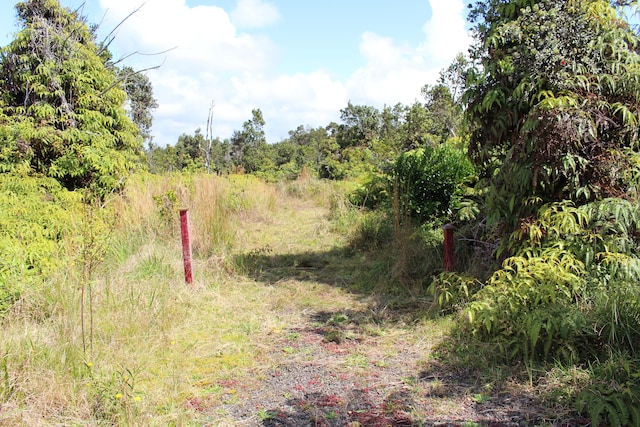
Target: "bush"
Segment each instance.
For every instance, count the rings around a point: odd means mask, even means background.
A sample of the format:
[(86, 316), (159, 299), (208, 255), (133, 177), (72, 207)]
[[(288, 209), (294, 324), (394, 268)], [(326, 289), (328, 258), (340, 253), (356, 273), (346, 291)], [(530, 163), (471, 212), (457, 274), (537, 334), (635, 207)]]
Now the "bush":
[(392, 172), (394, 183), (397, 187), (400, 206), (402, 212), (423, 222), (440, 217), (448, 216), (452, 209), (463, 194), (461, 189), (462, 185), (474, 172), (473, 166), (463, 151), (446, 145), (437, 148), (429, 147), (421, 148), (404, 153), (399, 157), (395, 164)]
[(590, 370), (591, 378), (589, 384), (577, 395), (576, 404), (578, 411), (589, 416), (593, 426), (599, 426), (603, 422), (611, 426), (640, 426), (640, 361), (625, 354), (616, 353), (608, 360), (602, 363), (597, 363), (591, 366)]
[(3, 214), (0, 219), (0, 314), (6, 311), (19, 297), (26, 286), (41, 284), (55, 273), (66, 267), (62, 261), (62, 242), (74, 225), (74, 218), (82, 217), (82, 194), (66, 191), (56, 180), (49, 178), (38, 178), (18, 176), (11, 174), (0, 174), (0, 210)]
[(379, 175), (370, 175), (364, 180), (363, 184), (358, 186), (354, 191), (349, 194), (349, 200), (354, 205), (362, 208), (375, 209), (389, 207), (393, 190), (393, 186), (389, 176), (381, 174)]
[(506, 259), (468, 306), (466, 321), (472, 336), (495, 346), (494, 350), (502, 351), (506, 359), (527, 361), (559, 359), (571, 362), (587, 362), (604, 357), (611, 351), (635, 352), (640, 344), (640, 314), (637, 309), (640, 303), (640, 289), (637, 284), (640, 279), (640, 248), (637, 231), (640, 227), (640, 206), (627, 200), (617, 199), (607, 199), (579, 207), (566, 202), (546, 205), (539, 209), (536, 217), (522, 221), (504, 248), (515, 255)]

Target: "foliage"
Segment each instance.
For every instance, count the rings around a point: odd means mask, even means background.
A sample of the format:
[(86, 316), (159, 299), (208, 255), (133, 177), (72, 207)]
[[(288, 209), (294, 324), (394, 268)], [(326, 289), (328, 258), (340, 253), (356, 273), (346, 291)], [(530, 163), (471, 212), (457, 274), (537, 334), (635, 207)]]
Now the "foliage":
[(474, 173), (473, 168), (463, 151), (447, 146), (442, 146), (436, 149), (428, 146), (404, 153), (399, 157), (394, 166), (393, 175), (394, 185), (397, 186), (401, 211), (423, 222), (435, 218), (445, 217), (450, 214), (451, 209), (461, 195), (461, 185)]
[(574, 0), (503, 1), (487, 0), (476, 3), (472, 16), (476, 24), (477, 43), (471, 54), (477, 66), (468, 72), (466, 99), (468, 103), (467, 115), (472, 125), (471, 155), (487, 187), (487, 220), (505, 225), (504, 233), (508, 234), (517, 226), (518, 220), (532, 215), (542, 204), (566, 199), (584, 203), (603, 198), (624, 196), (637, 185), (628, 176), (637, 176), (636, 165), (640, 102), (640, 57), (637, 52), (638, 38), (625, 21), (619, 18), (619, 9), (603, 0)]
[(118, 77), (122, 80), (123, 88), (127, 94), (129, 101), (128, 115), (137, 126), (144, 141), (151, 145), (153, 137), (151, 131), (153, 120), (152, 111), (158, 108), (159, 105), (153, 95), (153, 89), (149, 78), (144, 74), (137, 72), (130, 67), (126, 66), (118, 70)]
[(176, 168), (179, 170), (188, 171), (203, 170), (205, 166), (204, 163), (205, 158), (204, 153), (205, 145), (206, 141), (204, 136), (198, 128), (193, 136), (184, 134), (180, 136), (175, 147), (177, 160)]
[[(471, 51), (475, 67), (467, 72), (466, 112), (472, 129), (470, 153), (481, 179), (479, 189), (485, 196), (478, 221), (488, 227), (487, 236), (499, 243), (495, 254), (504, 261), (469, 302), (460, 324), (465, 336), (479, 342), (504, 361), (547, 362), (554, 360), (567, 364), (615, 365), (615, 375), (595, 368), (593, 384), (580, 395), (577, 406), (591, 415), (594, 426), (604, 419), (612, 425), (637, 424), (638, 420), (629, 408), (637, 407), (638, 380), (634, 366), (625, 372), (612, 355), (634, 354), (640, 344), (640, 290), (638, 286), (640, 243), (637, 192), (638, 187), (639, 73), (638, 37), (624, 20), (621, 8), (637, 2), (529, 0), (477, 1), (471, 13), (478, 42)], [(624, 377), (624, 387), (611, 386)]]
[(640, 426), (640, 361), (623, 354), (614, 354), (610, 359), (604, 362), (595, 364), (590, 367), (591, 381), (576, 397), (577, 410), (589, 416), (593, 426), (599, 426), (603, 422), (611, 426)]
[(439, 84), (434, 86), (425, 85), (422, 89), (422, 94), (425, 100), (424, 110), (427, 114), (427, 119), (426, 123), (428, 123), (427, 134), (432, 135), (432, 139), (438, 144), (445, 143), (449, 137), (456, 136), (461, 126), (462, 114), (462, 109), (461, 105), (455, 102), (452, 94), (449, 88), (443, 84)]
[(244, 122), (242, 130), (234, 132), (230, 140), (231, 146), (231, 158), (235, 166), (241, 166), (247, 172), (255, 172), (262, 169), (268, 169), (270, 165), (267, 153), (268, 149), (263, 128), (265, 123), (262, 113), (260, 109), (254, 109), (252, 112), (252, 118)]
[(66, 268), (62, 261), (65, 257), (61, 253), (64, 241), (73, 228), (74, 219), (82, 215), (82, 195), (64, 190), (55, 180), (48, 178), (38, 178), (19, 176), (5, 173), (0, 175), (0, 210), (4, 213), (0, 218), (0, 292), (0, 315), (4, 313), (19, 297), (23, 290), (31, 286), (37, 286), (50, 280), (52, 276)]
[(482, 287), (483, 283), (473, 276), (467, 276), (450, 272), (442, 272), (434, 278), (429, 289), (434, 298), (434, 303), (440, 310), (444, 314), (450, 313), (456, 310), (462, 309)]
[(376, 209), (390, 209), (393, 196), (393, 181), (388, 174), (370, 174), (363, 177), (360, 185), (357, 186), (349, 196), (349, 198), (352, 204), (361, 208)]
[(2, 171), (26, 170), (58, 179), (69, 189), (91, 187), (103, 195), (123, 185), (123, 180), (138, 163), (141, 152), (141, 139), (135, 125), (127, 116), (123, 107), (126, 97), (114, 72), (107, 66), (99, 53), (90, 30), (78, 14), (60, 6), (56, 0), (30, 0), (17, 4), (18, 18), (23, 28), (9, 45), (3, 48), (0, 55), (0, 167)]
[(512, 235), (511, 244), (518, 248), (516, 255), (506, 259), (501, 268), (494, 273), (483, 289), (476, 294), (466, 311), (469, 332), (480, 340), (493, 343), (506, 359), (545, 360), (556, 358), (569, 362), (594, 360), (612, 350), (634, 352), (640, 344), (640, 313), (636, 310), (640, 300), (640, 289), (636, 286), (640, 275), (640, 241), (636, 233), (640, 226), (640, 205), (621, 199), (608, 199), (578, 207), (565, 203), (546, 205), (541, 208), (536, 219), (522, 225)]

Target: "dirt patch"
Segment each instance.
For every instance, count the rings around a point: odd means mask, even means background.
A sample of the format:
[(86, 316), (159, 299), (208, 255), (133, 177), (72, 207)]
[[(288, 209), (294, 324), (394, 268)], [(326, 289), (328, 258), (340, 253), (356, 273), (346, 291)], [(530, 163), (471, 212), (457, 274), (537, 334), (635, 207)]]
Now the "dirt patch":
[(224, 405), (225, 411), (237, 421), (237, 425), (254, 426), (485, 426), (586, 425), (585, 420), (578, 418), (561, 421), (537, 400), (531, 390), (516, 384), (504, 384), (498, 389), (485, 387), (472, 372), (453, 372), (435, 362), (423, 362), (428, 356), (424, 347), (410, 339), (395, 338), (395, 351), (382, 347), (379, 338), (367, 334), (353, 326), (336, 331), (334, 326), (326, 322), (324, 327), (313, 323), (308, 326), (287, 330), (282, 338), (273, 341), (273, 357), (281, 362), (259, 374), (259, 379), (239, 392), (236, 403)]

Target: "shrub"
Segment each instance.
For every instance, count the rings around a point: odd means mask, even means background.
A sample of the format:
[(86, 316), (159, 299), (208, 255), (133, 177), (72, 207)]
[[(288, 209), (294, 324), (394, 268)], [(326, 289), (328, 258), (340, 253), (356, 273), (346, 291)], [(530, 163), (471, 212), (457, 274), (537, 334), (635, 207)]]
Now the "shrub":
[(474, 172), (473, 166), (462, 150), (444, 145), (438, 148), (426, 147), (417, 149), (402, 154), (395, 163), (392, 174), (399, 195), (400, 209), (406, 214), (425, 222), (431, 219), (449, 215), (456, 202), (462, 195), (461, 186)]
[(589, 416), (593, 426), (599, 426), (603, 422), (611, 426), (640, 426), (640, 384), (638, 380), (640, 376), (640, 361), (634, 358), (629, 358), (628, 355), (616, 353), (607, 361), (592, 365), (589, 370), (591, 377), (590, 383), (579, 393), (576, 399), (576, 405), (579, 412)]
[(572, 362), (586, 362), (605, 357), (612, 351), (635, 352), (640, 344), (640, 314), (637, 309), (640, 302), (640, 290), (637, 284), (640, 277), (639, 245), (637, 231), (640, 227), (639, 205), (623, 199), (607, 199), (579, 207), (565, 202), (546, 205), (539, 210), (536, 218), (521, 221), (519, 227), (512, 235), (507, 246), (515, 255), (506, 259), (468, 306), (466, 311), (468, 332), (480, 340), (490, 343), (509, 360), (542, 360), (559, 359)]
[(40, 284), (44, 282), (56, 272), (63, 269), (65, 264), (61, 262), (63, 240), (73, 227), (73, 217), (82, 217), (82, 194), (66, 191), (55, 179), (17, 176), (12, 174), (0, 174), (0, 210), (3, 214), (0, 219), (0, 314), (16, 301), (26, 286)]

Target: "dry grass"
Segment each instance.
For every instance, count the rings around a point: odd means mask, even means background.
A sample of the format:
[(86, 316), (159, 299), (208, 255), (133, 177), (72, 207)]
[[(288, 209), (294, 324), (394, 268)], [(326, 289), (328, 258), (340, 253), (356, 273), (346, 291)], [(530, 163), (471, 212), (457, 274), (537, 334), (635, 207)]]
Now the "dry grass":
[[(40, 288), (28, 291), (4, 322), (0, 346), (0, 426), (95, 425), (233, 425), (233, 416), (221, 408), (238, 402), (237, 383), (262, 378), (284, 356), (273, 349), (273, 343), (288, 338), (293, 328), (308, 324), (315, 313), (360, 313), (373, 319), (372, 307), (384, 318), (387, 309), (349, 285), (370, 266), (365, 258), (345, 257), (345, 231), (358, 214), (349, 211), (340, 188), (305, 177), (293, 183), (269, 185), (247, 176), (136, 176), (121, 197), (111, 199), (103, 211), (79, 219), (75, 228), (81, 236), (70, 239), (68, 253), (61, 254), (60, 261), (69, 264), (68, 272)], [(375, 337), (375, 357), (382, 361), (402, 356), (398, 348), (407, 343), (417, 349), (412, 357), (419, 358), (440, 339), (449, 326), (396, 316), (387, 324), (366, 320), (361, 325), (366, 334)], [(184, 207), (190, 210), (195, 280), (193, 286), (184, 285), (177, 209)], [(366, 354), (351, 354), (350, 367), (363, 373), (372, 368)], [(330, 220), (329, 205), (341, 211), (340, 218)], [(290, 354), (290, 358), (308, 358), (314, 355)]]
[[(255, 281), (233, 275), (232, 251), (267, 246), (284, 246), (293, 251), (334, 245), (335, 236), (327, 235), (322, 211), (314, 212), (310, 218), (296, 218), (295, 198), (282, 199), (282, 190), (249, 177), (179, 176), (142, 176), (130, 184), (122, 197), (112, 199), (103, 213), (113, 213), (109, 238), (101, 241), (88, 237), (72, 239), (73, 246), (59, 261), (69, 263), (68, 273), (25, 295), (4, 322), (0, 348), (0, 425), (15, 426), (81, 425), (183, 425), (199, 417), (197, 411), (188, 402), (195, 398), (215, 401), (227, 397), (230, 391), (219, 384), (256, 369), (265, 362), (268, 337), (299, 319), (306, 308), (321, 309), (328, 304), (347, 307), (352, 303), (347, 293), (327, 285), (307, 287), (296, 284), (278, 287), (257, 285)], [(195, 284), (189, 287), (183, 282), (177, 218), (178, 207), (190, 208), (195, 265)], [(293, 235), (259, 233), (275, 223), (278, 230), (291, 229), (287, 221), (299, 221), (301, 227), (315, 227), (309, 240), (295, 243)], [(78, 220), (77, 231), (88, 233), (98, 222), (103, 228), (102, 218), (88, 216)]]

